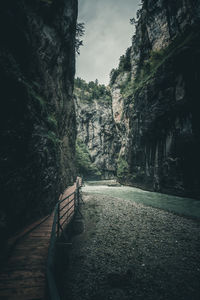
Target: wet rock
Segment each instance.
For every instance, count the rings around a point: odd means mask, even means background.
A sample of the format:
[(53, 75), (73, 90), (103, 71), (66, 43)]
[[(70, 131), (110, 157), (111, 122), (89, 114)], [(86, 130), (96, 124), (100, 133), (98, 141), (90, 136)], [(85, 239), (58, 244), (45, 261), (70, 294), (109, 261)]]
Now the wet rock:
[(168, 1), (163, 0), (153, 1), (143, 1), (143, 6), (138, 15), (138, 19), (132, 45), (130, 49), (131, 55), (126, 54), (124, 58), (130, 67), (129, 72), (122, 63), (114, 73), (118, 74), (111, 84), (111, 89), (113, 101), (113, 110), (115, 122), (121, 144), (120, 154), (121, 160), (121, 173), (119, 177), (120, 182), (151, 190), (181, 195), (188, 195), (200, 198), (200, 178), (199, 174), (200, 164), (200, 143), (199, 120), (197, 116), (199, 91), (198, 87), (200, 75), (199, 44), (200, 39), (199, 30), (200, 18), (198, 1)]

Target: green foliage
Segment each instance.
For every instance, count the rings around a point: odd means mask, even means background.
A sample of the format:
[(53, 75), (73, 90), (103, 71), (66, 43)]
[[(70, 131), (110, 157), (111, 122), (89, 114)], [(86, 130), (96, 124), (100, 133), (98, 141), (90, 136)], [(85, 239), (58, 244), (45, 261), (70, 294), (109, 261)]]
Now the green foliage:
[(121, 156), (118, 158), (117, 165), (117, 176), (119, 179), (123, 179), (126, 175), (127, 176), (129, 168), (128, 169), (128, 164), (126, 160)]
[(74, 82), (75, 88), (88, 89), (86, 88), (90, 85), (88, 84), (87, 84), (85, 80), (84, 80), (79, 77), (77, 77)]
[(134, 82), (133, 81), (129, 81), (131, 82), (128, 82), (126, 86), (121, 89), (121, 93), (123, 97), (127, 99), (127, 98), (132, 97), (133, 97), (134, 86)]
[[(183, 34), (176, 37), (172, 43), (167, 47), (158, 51), (151, 51), (149, 54), (149, 58), (145, 60), (140, 62), (138, 66), (138, 70), (136, 76), (134, 80), (131, 80), (130, 77), (124, 82), (122, 83), (120, 87), (122, 95), (126, 98), (134, 94), (135, 91), (143, 87), (147, 82), (153, 78), (159, 67), (182, 48), (186, 45), (190, 43), (194, 40), (194, 41), (199, 39), (197, 35), (199, 31), (198, 25), (197, 28), (193, 28), (187, 31)], [(110, 76), (110, 85), (113, 85), (119, 75), (125, 72), (131, 72), (131, 48), (128, 48), (125, 55), (122, 55), (120, 58), (119, 65), (117, 69), (112, 69)], [(131, 23), (134, 23), (134, 19), (131, 19)]]
[(76, 164), (79, 174), (86, 176), (100, 176), (101, 174), (99, 170), (97, 168), (92, 162), (90, 156), (89, 151), (87, 147), (81, 140), (77, 139), (76, 144)]
[(38, 137), (40, 137), (41, 141), (43, 139), (48, 141), (51, 145), (51, 146), (50, 150), (51, 149), (55, 151), (60, 144), (61, 144), (61, 140), (57, 137), (57, 135), (54, 131), (50, 130), (45, 133), (37, 133), (33, 136)]
[(137, 23), (136, 19), (134, 17), (130, 19), (130, 24), (132, 25), (136, 25)]
[(110, 85), (113, 85), (115, 82), (117, 78), (120, 73), (119, 69), (118, 68), (116, 69), (113, 68), (110, 73)]
[(61, 141), (57, 136), (55, 132), (51, 131), (49, 131), (47, 135), (48, 140), (52, 142), (55, 147), (58, 147), (56, 146), (60, 145)]
[(78, 77), (78, 78), (75, 79), (75, 83), (74, 88), (75, 86), (74, 93), (75, 95), (79, 97), (81, 101), (86, 102), (90, 102), (94, 100), (94, 99), (99, 100), (105, 102), (111, 102), (111, 95), (109, 89), (103, 84), (99, 84), (97, 78), (94, 83), (92, 80), (91, 82), (87, 83), (82, 79)]
[(127, 52), (127, 54), (125, 55), (123, 55), (120, 57), (119, 66), (118, 68), (121, 74), (121, 72), (126, 72), (131, 70), (130, 55), (130, 51), (128, 47)]
[(195, 30), (190, 31), (183, 33), (185, 34), (180, 35), (174, 39), (174, 41), (167, 47), (158, 51), (151, 51), (149, 57), (149, 59), (145, 61), (139, 66), (137, 75), (135, 79), (134, 86), (135, 90), (142, 87), (145, 84), (154, 76), (160, 66), (168, 60), (169, 58), (174, 56), (179, 50), (192, 41), (195, 37)]
[(131, 78), (131, 73), (129, 73), (129, 75), (125, 81), (120, 85), (120, 93), (122, 94), (123, 98), (130, 98), (128, 97), (132, 96), (134, 87), (134, 82)]
[(124, 72), (130, 72), (131, 70), (131, 47), (129, 47), (126, 51), (125, 55), (122, 55), (119, 60), (119, 64), (117, 69), (112, 69), (110, 73), (110, 85), (113, 85), (115, 82), (119, 74), (123, 73)]
[(84, 36), (85, 32), (85, 24), (83, 23), (77, 23), (76, 27), (76, 31), (75, 46), (76, 53), (79, 55), (80, 53), (80, 46), (83, 46), (83, 41), (80, 39)]

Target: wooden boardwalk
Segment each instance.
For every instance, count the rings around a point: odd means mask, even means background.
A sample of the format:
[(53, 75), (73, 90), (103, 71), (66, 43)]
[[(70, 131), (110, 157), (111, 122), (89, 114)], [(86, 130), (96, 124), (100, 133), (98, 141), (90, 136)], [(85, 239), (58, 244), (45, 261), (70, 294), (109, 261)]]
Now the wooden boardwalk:
[[(46, 271), (47, 265), (48, 250), (50, 242), (54, 212), (51, 215), (46, 217), (31, 225), (23, 232), (15, 238), (16, 244), (8, 261), (0, 272), (0, 300), (43, 300), (47, 299)], [(74, 192), (76, 188), (76, 183), (74, 185), (66, 189), (60, 199), (63, 199)], [(66, 201), (69, 201), (69, 197)], [(71, 216), (73, 216), (72, 212)]]

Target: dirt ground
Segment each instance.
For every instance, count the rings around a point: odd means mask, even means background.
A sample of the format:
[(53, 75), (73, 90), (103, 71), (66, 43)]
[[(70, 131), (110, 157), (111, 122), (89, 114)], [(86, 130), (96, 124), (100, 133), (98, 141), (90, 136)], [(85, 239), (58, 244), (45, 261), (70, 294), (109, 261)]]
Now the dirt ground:
[(149, 207), (127, 200), (101, 195), (93, 195), (85, 193), (83, 198), (85, 204), (80, 207), (83, 215), (84, 229), (82, 233), (74, 235), (71, 239), (72, 246), (63, 251), (68, 263), (62, 266), (61, 278), (62, 286), (60, 287), (61, 299), (70, 300), (143, 300), (200, 300), (200, 221), (185, 218), (159, 209)]

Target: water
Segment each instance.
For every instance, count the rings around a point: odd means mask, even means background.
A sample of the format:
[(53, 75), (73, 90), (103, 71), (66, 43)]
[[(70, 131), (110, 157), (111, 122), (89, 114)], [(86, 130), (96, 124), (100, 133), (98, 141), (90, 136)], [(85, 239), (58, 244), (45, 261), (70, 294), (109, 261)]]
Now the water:
[[(197, 218), (200, 218), (200, 200), (190, 198), (186, 198), (170, 195), (152, 192), (142, 190), (138, 188), (131, 187), (125, 186), (107, 186), (105, 181), (101, 182), (86, 182), (85, 186), (82, 188), (83, 192), (91, 193), (96, 194), (102, 194), (107, 195), (113, 197), (117, 197), (126, 200), (131, 200), (138, 203), (172, 212), (186, 216)], [(110, 181), (107, 183), (112, 185), (115, 183)]]

